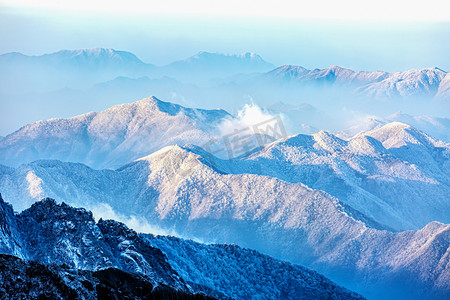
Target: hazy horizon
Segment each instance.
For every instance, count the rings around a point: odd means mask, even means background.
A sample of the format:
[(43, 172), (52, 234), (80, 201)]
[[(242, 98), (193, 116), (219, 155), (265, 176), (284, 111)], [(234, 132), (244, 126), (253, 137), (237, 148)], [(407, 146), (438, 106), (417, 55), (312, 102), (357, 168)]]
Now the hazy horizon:
[(10, 7), (3, 6), (0, 11), (0, 37), (4, 41), (0, 46), (0, 53), (19, 52), (28, 55), (40, 55), (66, 49), (95, 48), (109, 48), (132, 52), (144, 62), (160, 66), (192, 56), (201, 51), (235, 54), (250, 52), (258, 53), (262, 58), (276, 66), (288, 64), (302, 66), (309, 69), (318, 68), (322, 69), (334, 65), (352, 69), (372, 71), (381, 70), (390, 72), (424, 68), (438, 67), (446, 71), (450, 71), (450, 42), (445, 37), (450, 36), (450, 21), (433, 21), (357, 20), (290, 18), (251, 16), (233, 16), (225, 15), (217, 16), (199, 15), (124, 13), (111, 12), (103, 14), (95, 11), (84, 12), (74, 16), (67, 10), (58, 11), (50, 9)]
[[(257, 4), (247, 1), (212, 2), (197, 0), (188, 3), (178, 0), (151, 4), (137, 0), (131, 0), (126, 3), (113, 1), (81, 1), (62, 4), (58, 1), (5, 0), (0, 3), (0, 53), (18, 52), (28, 55), (39, 55), (57, 52), (64, 49), (107, 48), (131, 52), (144, 62), (160, 66), (191, 57), (201, 51), (229, 54), (256, 53), (273, 66), (294, 65), (310, 69), (324, 69), (335, 65), (357, 71), (385, 71), (390, 72), (437, 67), (450, 72), (450, 16), (444, 13), (450, 4), (441, 0), (433, 0), (425, 5), (418, 2), (381, 0), (376, 3), (362, 4), (354, 0), (346, 0), (338, 4), (332, 1), (320, 3), (299, 3), (289, 0), (280, 0), (276, 7), (266, 0)], [(196, 72), (188, 67), (184, 70), (153, 72), (106, 72), (97, 76), (93, 66), (78, 74), (74, 68), (57, 67), (51, 71), (33, 67), (27, 68), (17, 63), (10, 69), (3, 66), (3, 82), (0, 88), (2, 119), (0, 123), (0, 135), (6, 135), (28, 123), (44, 119), (73, 116), (91, 111), (101, 111), (117, 104), (132, 102), (150, 96), (189, 107), (210, 109), (219, 107), (235, 114), (250, 101), (264, 108), (280, 101), (293, 105), (307, 103), (336, 115), (339, 111), (344, 119), (369, 115), (381, 118), (398, 111), (415, 115), (426, 114), (436, 117), (448, 117), (447, 107), (443, 101), (429, 105), (419, 101), (406, 103), (395, 101), (386, 106), (383, 102), (363, 103), (337, 88), (324, 94), (319, 86), (318, 90), (299, 89), (295, 86), (270, 86), (256, 79), (252, 84), (241, 82), (251, 74), (268, 72), (270, 69), (254, 69), (220, 74), (210, 70), (223, 68), (226, 64), (208, 63), (207, 71)], [(154, 82), (135, 81), (112, 83), (117, 76), (133, 78), (147, 77)], [(163, 76), (174, 78), (176, 82), (160, 80)], [(318, 128), (326, 128), (328, 116)], [(434, 86), (425, 91), (435, 90)]]

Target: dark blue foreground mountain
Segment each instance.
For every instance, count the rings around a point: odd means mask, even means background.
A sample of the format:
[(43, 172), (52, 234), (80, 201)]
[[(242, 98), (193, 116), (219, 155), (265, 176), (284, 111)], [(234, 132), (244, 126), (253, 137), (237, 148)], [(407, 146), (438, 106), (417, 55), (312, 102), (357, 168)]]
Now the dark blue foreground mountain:
[[(138, 234), (121, 223), (111, 220), (100, 220), (96, 223), (91, 213), (81, 208), (75, 208), (48, 198), (34, 204), (28, 209), (19, 214), (14, 214), (11, 206), (3, 201), (0, 196), (0, 253), (7, 254), (0, 257), (0, 277), (4, 283), (0, 291), (6, 298), (29, 295), (33, 298), (42, 297), (54, 297), (90, 299), (94, 298), (145, 299), (205, 299), (206, 295), (221, 299), (362, 299), (361, 296), (337, 285), (320, 274), (302, 267), (274, 259), (254, 251), (227, 245), (204, 245), (175, 238), (159, 237)], [(173, 253), (169, 254), (172, 259), (168, 260), (167, 255), (157, 247), (161, 239), (161, 250), (181, 253), (187, 250), (184, 245), (189, 245), (189, 252), (185, 252), (187, 258), (193, 257), (189, 264), (174, 259)], [(162, 245), (168, 239), (175, 242), (170, 248)]]

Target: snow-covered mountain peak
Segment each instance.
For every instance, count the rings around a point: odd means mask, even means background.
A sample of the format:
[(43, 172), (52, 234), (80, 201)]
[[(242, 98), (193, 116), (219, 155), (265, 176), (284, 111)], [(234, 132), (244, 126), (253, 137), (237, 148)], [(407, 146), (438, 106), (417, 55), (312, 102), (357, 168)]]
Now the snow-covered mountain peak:
[(149, 160), (160, 158), (160, 157), (165, 155), (170, 152), (175, 151), (182, 151), (183, 149), (178, 145), (170, 145), (160, 149), (149, 155), (138, 159), (138, 161), (144, 160), (147, 161), (151, 161)]
[(169, 145), (157, 151), (156, 151), (149, 155), (138, 159), (137, 161), (146, 161), (151, 163), (155, 163), (162, 162), (167, 156), (176, 157), (184, 157), (188, 155), (189, 155), (190, 151), (184, 147), (179, 145)]
[[(175, 145), (171, 146), (168, 146), (147, 156), (137, 160), (137, 162), (143, 162), (147, 163), (149, 172), (147, 173), (149, 185), (158, 185), (167, 186), (170, 191), (174, 183), (182, 181), (198, 170), (204, 170), (210, 166), (208, 157), (204, 158), (183, 146)], [(201, 158), (203, 162), (199, 162)]]
[(326, 73), (328, 72), (332, 72), (337, 75), (337, 74), (341, 73), (345, 73), (350, 74), (356, 72), (350, 69), (344, 68), (337, 65), (333, 65), (327, 68), (322, 70), (323, 71)]
[(389, 73), (384, 71), (357, 71), (334, 65), (323, 69), (318, 68), (309, 70), (299, 66), (287, 65), (277, 68), (264, 74), (262, 78), (265, 82), (272, 83), (274, 79), (277, 80), (277, 84), (293, 84), (294, 86), (301, 85), (324, 88), (324, 84), (327, 89), (338, 87), (340, 92), (344, 91), (349, 92), (351, 95), (366, 98), (382, 99), (427, 97), (432, 98), (434, 97), (446, 99), (450, 93), (448, 73), (438, 68), (432, 68), (416, 69)]
[(398, 148), (410, 144), (421, 145), (427, 147), (441, 147), (448, 148), (449, 144), (435, 139), (429, 136), (423, 132), (407, 124), (399, 122), (392, 122), (378, 128), (362, 134), (373, 137), (379, 141), (382, 142), (384, 147), (388, 149), (391, 148)]
[(415, 69), (402, 72), (394, 72), (389, 74), (384, 79), (365, 86), (362, 86), (356, 90), (361, 93), (383, 99), (383, 98), (398, 97), (422, 97), (424, 96), (433, 97), (437, 94), (441, 84), (447, 73), (435, 68), (428, 68), (424, 69)]
[(278, 79), (291, 81), (301, 83), (320, 83), (327, 82), (331, 84), (336, 83), (344, 86), (351, 87), (358, 86), (374, 82), (377, 82), (386, 78), (388, 74), (387, 72), (377, 71), (373, 72), (361, 71), (356, 71), (335, 65), (322, 69), (317, 68), (312, 70), (309, 70), (301, 66), (285, 65), (271, 71), (265, 74), (269, 77), (274, 77)]
[(53, 58), (68, 59), (77, 61), (82, 62), (100, 62), (109, 60), (118, 63), (125, 63), (144, 64), (140, 59), (130, 52), (124, 51), (120, 51), (109, 48), (86, 48), (88, 49), (65, 50), (57, 51), (59, 52), (44, 55), (44, 57), (49, 58)]
[(275, 78), (288, 80), (297, 79), (298, 77), (302, 77), (305, 74), (309, 72), (309, 70), (305, 68), (300, 66), (288, 65), (284, 65), (282, 66), (277, 68), (267, 73), (267, 76), (274, 76)]
[(73, 55), (74, 56), (101, 56), (103, 55), (112, 56), (116, 55), (116, 51), (114, 49), (110, 48), (84, 48), (86, 49), (67, 50), (63, 50), (56, 53), (69, 53)]
[(133, 116), (143, 116), (143, 117), (147, 114), (152, 114), (162, 112), (174, 116), (183, 110), (181, 106), (174, 104), (162, 101), (155, 97), (151, 96), (137, 101), (132, 103), (123, 104), (114, 106), (106, 110), (106, 112), (120, 113), (129, 111), (132, 112)]
[(136, 102), (114, 106), (102, 112), (85, 114), (68, 119), (55, 119), (29, 124), (8, 136), (0, 141), (0, 163), (15, 165), (41, 159), (57, 159), (67, 161), (83, 162), (93, 167), (120, 167), (134, 160), (147, 155), (168, 145), (191, 143), (201, 145), (210, 140), (217, 129), (217, 125), (225, 119), (231, 117), (228, 113), (221, 109), (211, 110), (194, 109), (159, 100), (155, 97), (149, 97)]
[(385, 125), (380, 128), (377, 128), (364, 134), (364, 135), (368, 135), (371, 136), (384, 143), (387, 139), (391, 138), (396, 135), (400, 132), (411, 127), (407, 124), (406, 124), (399, 122), (392, 122)]
[(370, 136), (357, 136), (357, 137), (350, 139), (348, 143), (348, 147), (351, 152), (356, 154), (365, 155), (378, 155), (381, 153), (385, 153), (385, 149), (382, 143), (376, 139)]
[(360, 135), (346, 141), (327, 131), (320, 131), (310, 135), (298, 134), (281, 139), (267, 145), (261, 150), (252, 155), (251, 158), (270, 155), (268, 156), (277, 155), (274, 153), (284, 153), (283, 158), (287, 153), (292, 152), (289, 156), (295, 155), (293, 156), (299, 155), (298, 151), (314, 152), (319, 151), (324, 151), (331, 154), (335, 154), (350, 153), (360, 155), (376, 156), (385, 152), (385, 149), (381, 142), (370, 136)]
[(329, 132), (325, 131), (320, 131), (312, 135), (315, 141), (316, 141), (319, 146), (328, 151), (333, 153), (337, 151), (342, 151), (346, 146), (346, 142), (343, 140), (334, 135)]
[(440, 231), (449, 230), (450, 228), (450, 224), (445, 224), (441, 222), (435, 221), (433, 221), (429, 223), (422, 229), (420, 230), (423, 232), (430, 232), (435, 233)]

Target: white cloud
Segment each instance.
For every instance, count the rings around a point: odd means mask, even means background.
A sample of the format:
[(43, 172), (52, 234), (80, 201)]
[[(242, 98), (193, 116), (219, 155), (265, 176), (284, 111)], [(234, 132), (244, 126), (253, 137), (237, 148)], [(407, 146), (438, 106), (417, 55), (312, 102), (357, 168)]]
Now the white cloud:
[(128, 216), (115, 212), (111, 206), (105, 203), (100, 203), (88, 208), (93, 214), (97, 222), (100, 218), (105, 219), (110, 219), (121, 222), (128, 226), (130, 228), (140, 233), (147, 233), (159, 235), (176, 235), (176, 232), (169, 232), (149, 223), (145, 218), (132, 215)]
[(244, 130), (250, 128), (258, 124), (264, 123), (277, 117), (282, 117), (278, 115), (273, 115), (267, 112), (257, 105), (253, 103), (249, 104), (245, 104), (243, 108), (239, 110), (236, 117), (234, 118), (225, 119), (223, 122), (218, 125), (219, 132), (221, 136), (224, 136), (235, 133), (233, 132)]

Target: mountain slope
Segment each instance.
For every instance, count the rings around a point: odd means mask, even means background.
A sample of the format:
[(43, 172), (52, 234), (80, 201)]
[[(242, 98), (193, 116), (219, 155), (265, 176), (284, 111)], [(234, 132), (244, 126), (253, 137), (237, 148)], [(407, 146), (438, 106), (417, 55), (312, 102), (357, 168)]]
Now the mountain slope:
[(279, 80), (285, 80), (300, 83), (317, 83), (340, 84), (348, 85), (349, 87), (381, 81), (385, 79), (388, 75), (388, 72), (379, 71), (373, 72), (361, 71), (359, 72), (337, 66), (332, 66), (325, 69), (317, 69), (309, 70), (299, 66), (285, 65), (271, 71), (265, 75), (267, 78), (271, 78)]
[[(237, 299), (274, 299), (279, 292), (286, 299), (297, 299), (303, 296), (316, 299), (363, 299), (360, 296), (336, 285), (321, 275), (304, 268), (270, 258), (253, 251), (232, 247), (229, 255), (222, 253), (214, 253), (217, 246), (191, 244), (191, 248), (195, 254), (189, 252), (188, 257), (196, 256), (189, 267), (197, 270), (198, 277), (188, 284), (173, 270), (166, 257), (159, 249), (148, 242), (166, 238), (139, 235), (121, 223), (111, 220), (95, 222), (90, 213), (83, 209), (76, 209), (65, 204), (57, 205), (53, 199), (45, 199), (34, 204), (30, 208), (15, 216), (21, 230), (21, 237), (29, 254), (24, 258), (37, 260), (42, 263), (63, 265), (68, 271), (55, 270), (65, 278), (67, 272), (74, 269), (89, 270), (97, 272), (80, 272), (82, 276), (98, 278), (102, 284), (102, 279), (113, 280), (109, 284), (114, 284), (115, 277), (128, 287), (131, 278), (139, 283), (143, 281), (150, 283), (150, 287), (159, 287), (154, 292), (163, 291), (169, 286), (168, 292), (174, 292), (188, 294), (192, 292), (201, 292), (227, 300), (231, 296)], [(208, 278), (209, 271), (204, 264), (201, 252), (204, 259), (222, 261), (223, 265), (217, 267), (216, 275), (220, 278)], [(242, 290), (236, 291), (230, 283), (240, 281), (242, 267), (247, 268), (245, 275), (249, 280), (242, 286)], [(172, 248), (182, 252), (182, 245), (189, 242), (174, 238), (169, 238), (180, 245)], [(177, 267), (187, 279), (188, 266), (177, 265)], [(266, 265), (265, 269), (254, 270), (253, 265)], [(236, 266), (236, 258), (233, 253), (241, 258), (240, 265)], [(95, 280), (87, 279), (94, 287), (99, 283)], [(288, 277), (291, 285), (283, 284)], [(231, 282), (223, 282), (222, 278), (228, 278)], [(0, 198), (0, 206), (6, 205)], [(282, 270), (285, 272), (274, 272), (273, 269)], [(0, 273), (6, 273), (3, 268)], [(224, 250), (231, 247), (224, 246)], [(247, 292), (254, 291), (253, 295)]]
[(437, 68), (431, 68), (429, 69), (425, 69), (411, 70), (403, 72), (393, 72), (385, 79), (379, 82), (376, 82), (360, 88), (359, 91), (365, 95), (371, 96), (375, 98), (379, 98), (384, 99), (398, 96), (403, 97), (416, 97), (425, 96), (432, 97), (436, 96), (440, 85), (447, 73)]
[(153, 285), (164, 284), (179, 290), (188, 290), (185, 283), (167, 262), (165, 256), (157, 249), (150, 246), (137, 236), (135, 232), (116, 222), (100, 220), (96, 225), (91, 213), (83, 209), (77, 209), (70, 207), (65, 204), (57, 205), (53, 199), (45, 199), (21, 213), (17, 218), (27, 255), (23, 258), (37, 260), (46, 264), (52, 263), (63, 264), (75, 269), (94, 270), (113, 267), (126, 271), (150, 276)]
[(379, 128), (387, 124), (387, 123), (396, 122), (406, 124), (428, 134), (433, 137), (448, 143), (450, 140), (450, 119), (443, 117), (435, 117), (427, 115), (411, 115), (398, 111), (386, 117), (378, 119), (371, 117), (361, 120), (355, 125), (339, 132), (337, 135), (342, 138), (347, 140), (359, 134)]
[[(273, 143), (247, 157), (231, 160), (221, 160), (194, 146), (181, 148), (177, 146), (166, 148), (133, 164), (123, 167), (116, 172), (108, 171), (96, 171), (79, 164), (64, 164), (54, 161), (40, 161), (14, 169), (2, 167), (0, 185), (5, 193), (11, 192), (11, 199), (23, 199), (16, 204), (16, 209), (22, 209), (44, 196), (79, 200), (78, 204), (84, 206), (94, 202), (98, 195), (106, 202), (115, 202), (113, 194), (120, 194), (124, 191), (138, 199), (144, 199), (149, 186), (161, 185), (170, 190), (180, 188), (177, 184), (183, 183), (189, 185), (188, 177), (200, 170), (209, 174), (208, 168), (220, 174), (230, 174), (239, 179), (250, 174), (275, 178), (291, 183), (301, 183), (311, 188), (325, 191), (364, 215), (365, 221), (373, 227), (383, 229), (400, 230), (421, 228), (431, 221), (450, 222), (448, 196), (450, 192), (449, 154), (450, 145), (434, 139), (412, 127), (399, 123), (392, 123), (346, 141), (326, 132), (319, 132), (313, 135), (296, 135)], [(170, 178), (168, 183), (143, 179), (147, 177), (155, 177), (146, 168), (147, 163), (154, 170)], [(75, 174), (83, 174), (80, 182), (74, 182)], [(87, 175), (97, 179), (95, 184), (87, 180)], [(133, 213), (132, 208), (123, 207), (126, 213)], [(149, 196), (153, 199), (159, 194), (152, 191)], [(58, 182), (65, 182), (66, 187), (61, 189)], [(241, 197), (237, 191), (229, 190), (237, 197)], [(137, 182), (134, 173), (139, 173)], [(104, 186), (111, 186), (107, 192)], [(85, 190), (81, 193), (77, 192), (80, 188)], [(428, 195), (424, 200), (424, 192)], [(202, 177), (201, 182), (208, 178)]]
[[(202, 283), (235, 299), (252, 299), (261, 295), (265, 298), (276, 299), (325, 299), (331, 295), (338, 298), (342, 297), (343, 291), (332, 284), (318, 274), (300, 266), (276, 260), (253, 250), (241, 248), (237, 245), (219, 244), (207, 245), (188, 240), (167, 236), (159, 236), (147, 235), (147, 238), (153, 246), (162, 250), (167, 256), (170, 262), (188, 282), (197, 283)], [(345, 297), (354, 298), (359, 296), (349, 293)], [(256, 273), (262, 276), (248, 276)]]
[[(447, 143), (438, 141), (407, 125), (399, 123), (391, 123), (362, 136), (358, 136), (348, 141), (344, 141), (327, 132), (319, 132), (311, 136), (297, 135), (276, 142), (240, 161), (234, 161), (229, 168), (226, 164), (221, 170), (228, 173), (250, 173), (271, 176), (293, 183), (300, 182), (312, 188), (323, 190), (380, 223), (397, 230), (419, 228), (434, 220), (446, 223), (450, 222), (448, 195), (450, 194), (450, 175), (448, 171), (450, 147)], [(399, 144), (394, 149), (388, 146), (392, 144)], [(428, 195), (426, 199), (422, 198), (424, 192)]]
[[(384, 215), (376, 210), (384, 204), (369, 197), (371, 217), (354, 207), (347, 199), (339, 200), (323, 192), (311, 189), (300, 183), (292, 183), (264, 175), (259, 164), (237, 160), (233, 162), (217, 160), (206, 153), (199, 154), (200, 150), (171, 146), (115, 171), (96, 171), (80, 164), (71, 164), (54, 161), (41, 161), (15, 169), (5, 168), (0, 179), (0, 189), (11, 201), (16, 209), (23, 209), (24, 205), (42, 196), (56, 197), (75, 205), (81, 205), (93, 210), (100, 216), (112, 210), (129, 221), (141, 217), (151, 225), (187, 237), (224, 243), (236, 243), (291, 262), (303, 264), (318, 270), (340, 284), (373, 298), (403, 298), (420, 299), (426, 293), (438, 299), (449, 293), (446, 283), (448, 272), (449, 224), (431, 223), (421, 230), (396, 233), (378, 229), (386, 228), (382, 221), (390, 221), (390, 215)], [(319, 143), (324, 143), (322, 152), (344, 150), (348, 145), (343, 141), (321, 133)], [(426, 177), (406, 163), (407, 176), (416, 176), (419, 183)], [(369, 153), (383, 147), (380, 142), (366, 138)], [(321, 181), (326, 182), (332, 173), (328, 171), (323, 173)], [(398, 213), (385, 207), (384, 211), (398, 217)], [(316, 174), (310, 172), (308, 177), (317, 178)], [(385, 175), (395, 179), (397, 174)], [(434, 266), (431, 273), (427, 266)], [(310, 140), (312, 149), (315, 142)], [(335, 184), (341, 185), (342, 179)], [(413, 253), (425, 253), (418, 256)]]
[(123, 271), (119, 269), (111, 268), (95, 271), (78, 270), (52, 264), (47, 265), (34, 261), (27, 261), (10, 255), (0, 254), (0, 278), (2, 282), (0, 293), (1, 298), (16, 299), (125, 299), (174, 299), (211, 300), (215, 298), (197, 294), (193, 294), (166, 286), (154, 286), (148, 277)]
[(275, 69), (263, 75), (264, 80), (275, 80), (282, 83), (287, 83), (312, 86), (316, 85), (323, 86), (330, 88), (334, 87), (350, 91), (365, 97), (369, 97), (375, 99), (385, 99), (419, 97), (435, 97), (444, 98), (448, 97), (447, 88), (447, 73), (439, 68), (420, 69), (389, 73), (381, 71), (355, 71), (337, 66), (332, 66), (325, 69), (319, 69), (309, 70), (298, 66), (286, 65)]
[(449, 99), (450, 97), (450, 74), (448, 73), (447, 73), (440, 83), (436, 97), (439, 99)]
[(129, 104), (118, 105), (99, 113), (90, 113), (67, 119), (54, 119), (36, 122), (25, 126), (17, 131), (0, 140), (0, 163), (15, 166), (24, 163), (44, 158), (68, 161), (82, 162), (97, 168), (102, 167), (115, 168), (171, 144), (181, 144), (188, 143), (203, 144), (209, 141), (216, 124), (229, 115), (224, 110), (209, 110), (191, 109), (158, 100), (154, 96)]
[(398, 112), (385, 118), (391, 122), (399, 122), (407, 124), (424, 132), (434, 137), (446, 142), (450, 142), (450, 119), (442, 117), (434, 117), (425, 115), (413, 116), (404, 113)]

